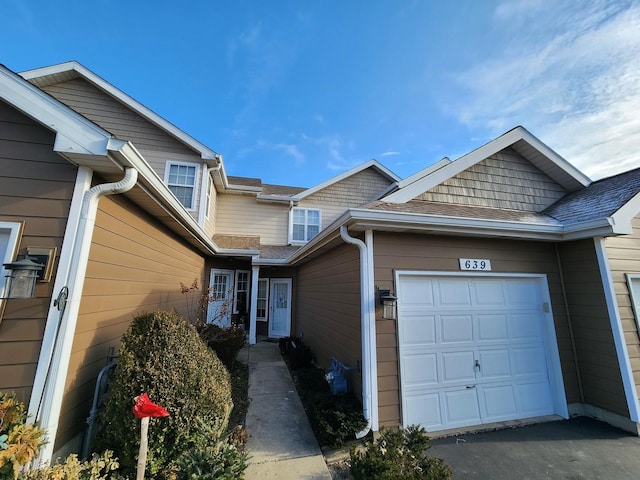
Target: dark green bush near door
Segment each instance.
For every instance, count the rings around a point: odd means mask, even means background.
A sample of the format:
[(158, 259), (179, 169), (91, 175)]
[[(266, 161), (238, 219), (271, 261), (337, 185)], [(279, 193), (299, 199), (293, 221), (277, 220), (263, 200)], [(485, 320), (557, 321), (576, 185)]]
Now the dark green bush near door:
[[(110, 386), (110, 394), (100, 422), (102, 427), (97, 439), (97, 446), (102, 449), (113, 449), (120, 462), (123, 474), (135, 479), (136, 458), (138, 454), (140, 421), (135, 418), (131, 411), (136, 396), (146, 391), (153, 402), (165, 407), (170, 413), (169, 417), (151, 420), (149, 428), (149, 452), (147, 462), (147, 478), (172, 478), (177, 468), (176, 462), (187, 452), (210, 446), (218, 441), (224, 442), (223, 434), (232, 408), (231, 391), (228, 372), (216, 355), (200, 338), (194, 327), (185, 320), (172, 313), (160, 311), (140, 315), (134, 319), (122, 339), (118, 362)], [(201, 445), (205, 437), (206, 443)]]

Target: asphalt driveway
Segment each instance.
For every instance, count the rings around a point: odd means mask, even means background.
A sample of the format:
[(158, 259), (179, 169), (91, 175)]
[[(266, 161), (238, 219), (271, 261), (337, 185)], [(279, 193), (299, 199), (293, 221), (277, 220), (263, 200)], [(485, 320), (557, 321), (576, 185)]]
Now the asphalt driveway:
[(453, 469), (453, 479), (525, 480), (530, 479), (552, 479), (557, 480), (598, 479), (617, 480), (640, 479), (640, 438), (584, 416), (564, 421), (556, 421), (489, 432), (463, 435), (432, 440), (429, 454), (445, 459)]

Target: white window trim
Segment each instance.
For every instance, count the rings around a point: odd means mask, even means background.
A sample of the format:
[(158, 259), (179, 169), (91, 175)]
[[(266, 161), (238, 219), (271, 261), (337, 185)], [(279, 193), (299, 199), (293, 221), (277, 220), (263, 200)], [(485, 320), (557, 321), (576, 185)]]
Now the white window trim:
[(634, 294), (633, 283), (638, 287), (638, 292), (640, 292), (640, 273), (625, 273), (626, 280), (631, 302), (632, 309), (636, 326), (639, 334), (640, 332), (640, 295)]
[[(249, 313), (249, 303), (251, 288), (251, 271), (247, 270), (235, 270), (235, 277), (233, 297), (233, 314), (245, 314)], [(246, 290), (241, 290), (246, 293), (247, 299), (247, 305), (246, 303), (247, 310), (241, 313), (238, 309), (238, 294), (240, 291), (238, 285), (239, 278), (241, 273), (245, 273), (247, 276), (247, 286)]]
[[(289, 210), (289, 217), (288, 240), (289, 244), (296, 245), (304, 244), (308, 243), (312, 239), (298, 240), (293, 240), (294, 214), (294, 210), (316, 211), (318, 212), (319, 220), (319, 229), (318, 233), (322, 231), (322, 211), (320, 208), (310, 207), (294, 207)], [(306, 235), (306, 229), (307, 225), (305, 222), (305, 237)]]
[(5, 281), (6, 271), (3, 266), (4, 263), (11, 263), (15, 259), (19, 249), (19, 241), (22, 234), (23, 222), (4, 222), (0, 221), (0, 230), (7, 231), (9, 232), (9, 237), (6, 250), (5, 250), (4, 255), (0, 260), (0, 314), (2, 311), (1, 309), (5, 303), (2, 299), (4, 296)]
[(192, 211), (196, 210), (196, 200), (198, 192), (200, 165), (200, 164), (192, 162), (179, 161), (175, 160), (167, 160), (165, 163), (164, 179), (164, 183), (169, 187), (169, 183), (170, 167), (173, 165), (195, 167), (193, 191), (191, 206), (184, 206), (188, 211)]
[[(264, 281), (266, 285), (265, 298), (265, 316), (261, 317), (257, 316), (257, 308), (256, 311), (256, 321), (266, 322), (268, 321), (269, 305), (269, 299), (270, 283), (269, 278), (260, 277), (257, 282)], [(258, 290), (256, 288), (256, 297)], [(259, 300), (259, 298), (256, 299)]]

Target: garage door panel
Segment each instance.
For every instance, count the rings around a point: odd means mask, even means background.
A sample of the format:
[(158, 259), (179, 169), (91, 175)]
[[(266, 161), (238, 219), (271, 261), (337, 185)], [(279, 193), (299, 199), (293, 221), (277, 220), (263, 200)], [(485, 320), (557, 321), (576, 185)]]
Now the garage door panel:
[(476, 316), (477, 320), (477, 341), (482, 342), (506, 341), (509, 339), (508, 320), (507, 314), (503, 313), (489, 313), (487, 314), (479, 314)]
[(412, 419), (412, 424), (420, 424), (428, 431), (433, 431), (438, 429), (442, 429), (443, 422), (442, 411), (440, 405), (440, 395), (436, 392), (426, 394), (420, 394), (405, 398), (403, 404), (403, 408), (407, 417)]
[(523, 417), (529, 417), (549, 414), (553, 412), (553, 401), (547, 383), (541, 380), (537, 382), (523, 383), (515, 385), (516, 393), (520, 411)]
[(438, 370), (437, 355), (433, 353), (431, 354), (424, 354), (408, 355), (403, 358), (402, 363), (404, 378), (404, 384), (407, 389), (413, 389), (417, 387), (433, 386), (438, 384)]
[(480, 413), (475, 388), (464, 389), (464, 390), (443, 391), (443, 397), (445, 409), (445, 423), (448, 428), (462, 425), (466, 425), (480, 422)]
[(511, 384), (498, 384), (483, 386), (478, 388), (480, 403), (484, 414), (482, 419), (486, 422), (493, 422), (515, 417), (518, 412), (515, 387)]
[(547, 376), (547, 372), (545, 355), (545, 351), (543, 345), (527, 347), (519, 348), (515, 347), (511, 349), (511, 354), (512, 374), (515, 376)]
[(461, 286), (460, 282), (453, 280), (442, 280), (437, 283), (437, 289), (438, 295), (436, 299), (436, 305), (441, 306), (469, 306), (472, 304), (470, 291), (468, 285)]
[(404, 320), (400, 325), (402, 336), (406, 345), (432, 345), (436, 343), (436, 315), (421, 315), (419, 316), (407, 315)]
[(473, 282), (474, 301), (474, 305), (481, 306), (504, 306), (505, 302), (504, 290), (503, 289), (502, 280), (497, 279), (495, 280), (484, 280), (480, 282)]
[(475, 383), (475, 359), (474, 350), (469, 351), (447, 352), (441, 353), (442, 361), (442, 382), (445, 384), (455, 382), (460, 382)]
[(540, 313), (537, 311), (526, 311), (524, 312), (511, 312), (509, 315), (509, 323), (511, 327), (511, 337), (515, 340), (533, 340), (542, 338), (542, 331), (540, 325)]
[(479, 370), (478, 375), (485, 381), (489, 380), (493, 381), (497, 379), (506, 378), (512, 376), (510, 352), (509, 349), (484, 350), (478, 351), (478, 356)]
[(416, 304), (429, 306), (433, 306), (434, 304), (433, 282), (423, 277), (407, 277), (403, 279), (403, 293), (406, 299), (403, 303), (403, 305), (409, 307)]
[(466, 313), (468, 314), (453, 314), (441, 315), (439, 318), (439, 323), (441, 331), (441, 343), (446, 344), (465, 342), (473, 342), (473, 315)]
[(539, 288), (538, 281), (534, 279), (519, 278), (521, 279), (510, 279), (504, 282), (504, 288), (506, 295), (506, 301), (509, 306), (514, 306), (536, 308), (540, 303), (540, 299), (538, 294)]

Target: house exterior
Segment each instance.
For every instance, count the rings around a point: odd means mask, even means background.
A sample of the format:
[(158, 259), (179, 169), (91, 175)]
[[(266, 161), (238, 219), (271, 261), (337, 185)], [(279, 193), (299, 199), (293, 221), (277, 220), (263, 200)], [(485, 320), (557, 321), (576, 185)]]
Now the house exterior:
[(98, 372), (117, 352), (120, 337), (137, 313), (161, 308), (192, 315), (179, 286), (196, 281), (210, 297), (205, 320), (222, 325), (244, 324), (251, 344), (261, 337), (301, 336), (312, 348), (317, 364), (327, 368), (332, 357), (361, 369), (350, 377), (352, 389), (361, 397), (368, 430), (419, 423), (431, 432), (482, 427), (492, 423), (549, 416), (590, 415), (637, 433), (640, 372), (640, 253), (640, 168), (595, 183), (520, 126), (455, 161), (443, 160), (403, 180), (374, 159), (311, 188), (264, 184), (260, 179), (228, 176), (221, 156), (83, 66), (72, 62), (16, 74), (0, 66), (0, 254), (5, 264), (28, 254), (48, 253), (48, 276), (37, 284), (35, 299), (2, 299), (0, 323), (0, 390), (15, 390), (54, 440), (41, 455), (42, 462), (79, 447)]

